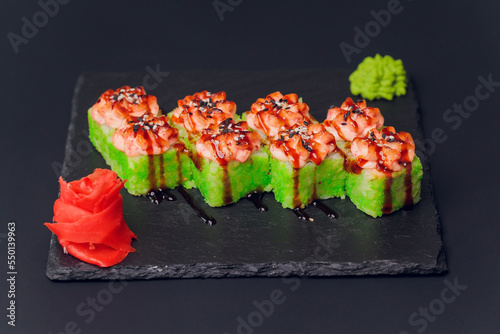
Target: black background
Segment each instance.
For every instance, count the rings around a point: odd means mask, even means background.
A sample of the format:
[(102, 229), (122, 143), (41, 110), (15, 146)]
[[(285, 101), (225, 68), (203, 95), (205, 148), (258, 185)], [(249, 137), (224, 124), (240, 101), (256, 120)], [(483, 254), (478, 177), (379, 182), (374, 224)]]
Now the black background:
[[(11, 333), (61, 333), (117, 333), (238, 333), (238, 318), (256, 320), (259, 326), (247, 330), (240, 328), (240, 333), (419, 333), (496, 333), (500, 327), (499, 317), (498, 220), (497, 134), (500, 105), (500, 86), (459, 122), (447, 122), (443, 117), (453, 105), (472, 101), (481, 76), (500, 82), (498, 16), (500, 4), (488, 1), (473, 2), (401, 0), (401, 11), (347, 62), (339, 46), (343, 42), (354, 45), (355, 27), (361, 28), (374, 19), (370, 12), (387, 9), (387, 1), (233, 1), (232, 11), (225, 11), (222, 22), (211, 1), (69, 1), (15, 52), (7, 36), (11, 32), (22, 36), (23, 16), (31, 22), (42, 8), (34, 1), (1, 0), (0, 5), (0, 90), (1, 112), (0, 145), (3, 156), (1, 163), (0, 242), (0, 273), (0, 320), (0, 331)], [(285, 282), (280, 278), (132, 281), (91, 319), (76, 312), (77, 306), (110, 291), (107, 282), (53, 282), (44, 277), (50, 233), (42, 224), (52, 218), (52, 205), (58, 194), (57, 176), (50, 164), (63, 161), (73, 91), (78, 75), (84, 71), (126, 72), (143, 71), (148, 67), (162, 69), (239, 69), (248, 70), (318, 68), (343, 68), (354, 70), (362, 59), (377, 52), (402, 59), (416, 86), (421, 107), (424, 136), (430, 141), (434, 132), (443, 132), (447, 139), (427, 149), (448, 259), (449, 272), (445, 275), (430, 277), (385, 277), (306, 279)], [(16, 328), (7, 325), (6, 243), (7, 223), (10, 219), (17, 223)], [(269, 299), (274, 289), (284, 294), (271, 314), (259, 323), (255, 304)], [(446, 280), (468, 287), (451, 303), (439, 304)], [(417, 313), (444, 305), (444, 309), (426, 319)], [(415, 311), (417, 324), (408, 322)]]

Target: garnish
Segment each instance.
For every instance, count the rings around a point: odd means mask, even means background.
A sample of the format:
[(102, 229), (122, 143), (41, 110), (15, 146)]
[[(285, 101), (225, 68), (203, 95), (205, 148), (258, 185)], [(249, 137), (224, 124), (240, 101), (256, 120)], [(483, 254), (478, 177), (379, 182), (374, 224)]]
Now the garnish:
[(375, 57), (367, 57), (359, 64), (357, 69), (350, 75), (349, 79), (351, 83), (351, 92), (355, 95), (360, 95), (364, 98), (371, 100), (383, 98), (388, 100), (392, 100), (394, 96), (406, 95), (406, 73), (401, 60), (395, 60), (390, 56), (387, 55), (383, 57), (376, 53)]
[(131, 240), (136, 238), (135, 234), (129, 229), (124, 220), (122, 197), (119, 192), (124, 184), (113, 171), (104, 169), (96, 169), (93, 173), (79, 180), (67, 183), (61, 178), (59, 179), (60, 187), (60, 198), (54, 202), (54, 223), (44, 223), (57, 236), (60, 244), (64, 251), (83, 261), (103, 267), (109, 267), (122, 261), (129, 252), (136, 252), (131, 246)]

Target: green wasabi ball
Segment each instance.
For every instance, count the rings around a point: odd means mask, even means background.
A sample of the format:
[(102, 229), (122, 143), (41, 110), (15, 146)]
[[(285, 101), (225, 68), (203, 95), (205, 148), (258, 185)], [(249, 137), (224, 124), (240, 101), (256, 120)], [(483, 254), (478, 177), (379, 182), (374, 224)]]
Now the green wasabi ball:
[(392, 100), (394, 96), (406, 95), (406, 73), (401, 60), (395, 60), (390, 56), (387, 55), (383, 57), (376, 53), (375, 57), (366, 57), (358, 66), (358, 67), (349, 77), (351, 93), (355, 95), (360, 95), (366, 99), (371, 100), (383, 98), (388, 100)]

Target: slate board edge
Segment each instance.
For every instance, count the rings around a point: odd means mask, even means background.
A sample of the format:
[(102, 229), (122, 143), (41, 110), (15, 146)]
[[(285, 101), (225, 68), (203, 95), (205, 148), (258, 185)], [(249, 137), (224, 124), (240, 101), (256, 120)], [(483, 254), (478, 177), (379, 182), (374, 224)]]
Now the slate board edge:
[[(448, 273), (448, 268), (446, 252), (443, 240), (443, 231), (440, 217), (437, 208), (437, 203), (434, 194), (434, 185), (432, 181), (432, 174), (427, 153), (416, 148), (416, 153), (420, 159), (423, 166), (423, 170), (427, 177), (426, 178), (427, 185), (430, 190), (431, 200), (435, 209), (434, 215), (437, 222), (436, 232), (441, 238), (441, 248), (439, 251), (436, 261), (436, 266), (440, 271), (442, 273)], [(424, 130), (420, 107), (421, 105), (418, 98), (416, 83), (408, 76), (407, 78), (408, 82), (408, 90), (412, 92), (412, 98), (418, 107), (417, 113), (418, 119), (417, 121), (418, 137), (424, 140)]]
[[(249, 277), (287, 277), (291, 276), (316, 277), (347, 276), (355, 276), (404, 275), (415, 275), (440, 274), (444, 272), (441, 264), (423, 266), (418, 264), (406, 262), (396, 262), (387, 260), (356, 263), (350, 262), (337, 263), (317, 262), (307, 262), (267, 263), (243, 264), (239, 263), (230, 265), (217, 263), (207, 263), (186, 265), (182, 264), (163, 266), (127, 266), (119, 265), (107, 268), (102, 268), (84, 263), (72, 268), (63, 269), (57, 266), (57, 255), (51, 255), (49, 259), (46, 274), (49, 279), (61, 281), (84, 280), (141, 280), (174, 278), (214, 278)], [(60, 247), (54, 234), (51, 239), (51, 248)]]

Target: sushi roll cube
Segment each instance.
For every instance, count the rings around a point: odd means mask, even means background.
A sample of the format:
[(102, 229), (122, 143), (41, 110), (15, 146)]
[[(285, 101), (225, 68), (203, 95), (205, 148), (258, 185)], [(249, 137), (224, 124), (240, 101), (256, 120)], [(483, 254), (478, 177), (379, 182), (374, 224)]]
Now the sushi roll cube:
[(368, 107), (366, 101), (362, 100), (355, 103), (349, 96), (340, 107), (332, 106), (328, 112), (327, 117), (323, 123), (328, 131), (334, 135), (337, 141), (343, 141), (352, 142), (357, 137), (365, 137), (369, 131), (382, 128), (384, 122), (384, 118), (378, 108)]
[(327, 157), (317, 166), (315, 178), (315, 194), (317, 199), (326, 199), (338, 197), (344, 199), (346, 194), (345, 185), (347, 173), (344, 169), (344, 155), (337, 150), (325, 156)]
[(249, 130), (246, 122), (235, 123), (230, 117), (218, 125), (218, 127), (205, 130), (196, 144), (196, 152), (193, 156), (192, 172), (194, 181), (208, 205), (215, 207), (226, 205), (235, 202), (249, 194), (255, 191), (269, 191), (269, 155), (261, 147), (260, 136), (255, 132)]
[[(147, 114), (137, 118), (137, 123), (133, 121), (118, 129), (113, 129), (107, 125), (97, 123), (89, 112), (88, 116), (89, 126), (89, 136), (92, 143), (101, 154), (106, 162), (122, 179), (127, 180), (125, 187), (132, 195), (145, 195), (151, 191), (168, 188), (174, 188), (180, 184), (190, 188), (194, 186), (192, 179), (189, 155), (182, 144), (177, 143), (177, 131), (166, 124), (166, 116), (155, 117)], [(160, 130), (162, 138), (157, 134)]]
[(314, 194), (315, 174), (317, 167), (314, 163), (308, 162), (301, 168), (294, 168), (290, 162), (286, 161), (281, 161), (271, 156), (270, 165), (271, 185), (276, 201), (282, 204), (283, 207), (292, 209), (297, 208), (303, 208), (312, 202), (315, 198)]
[[(318, 198), (324, 199), (338, 196), (343, 197), (345, 193), (344, 186), (345, 175), (343, 171), (343, 159), (341, 155), (335, 152), (336, 146), (334, 136), (325, 130), (322, 124), (311, 124), (305, 121), (288, 130), (280, 131), (276, 139), (272, 141), (270, 146), (271, 160), (270, 166), (271, 180), (271, 186), (277, 200), (286, 208), (303, 208)], [(331, 171), (341, 172), (336, 174)]]
[(220, 92), (214, 93), (207, 91), (201, 91), (177, 101), (178, 106), (168, 114), (170, 125), (179, 130), (179, 137), (189, 150), (194, 151), (196, 142), (199, 140), (203, 131), (211, 128), (215, 128), (223, 121), (228, 118), (236, 119), (236, 104), (232, 101), (228, 101), (225, 92)]
[(196, 185), (208, 205), (214, 207), (218, 207), (233, 203), (255, 191), (261, 192), (269, 190), (269, 156), (264, 152), (258, 151), (252, 153), (248, 159), (244, 162), (234, 161), (230, 161), (225, 165), (221, 166), (218, 162), (207, 159), (200, 158), (194, 163), (193, 178)]
[(388, 214), (405, 207), (410, 207), (420, 201), (421, 180), (423, 173), (420, 160), (415, 154), (415, 147), (414, 142), (410, 134), (405, 132), (396, 132), (393, 127), (387, 127), (380, 130), (371, 130), (367, 137), (354, 139), (350, 148), (353, 159), (349, 164), (346, 186), (347, 195), (359, 210), (373, 217), (379, 217), (384, 214)]
[(421, 188), (420, 186), (423, 173), (421, 163), (419, 158), (415, 157), (413, 161), (406, 167), (399, 171), (388, 174), (372, 169), (363, 169), (359, 174), (353, 173), (348, 173), (346, 183), (346, 189), (348, 197), (358, 209), (373, 217), (379, 217), (385, 214), (391, 213), (405, 207), (410, 207), (419, 202), (421, 198), (420, 195)]
[(242, 114), (242, 119), (248, 122), (250, 128), (258, 132), (266, 143), (273, 139), (277, 139), (278, 132), (289, 129), (297, 125), (305, 123), (318, 123), (310, 114), (308, 105), (298, 98), (298, 95), (293, 93), (284, 95), (277, 91), (266, 96), (266, 98), (260, 98), (251, 106), (251, 110)]

